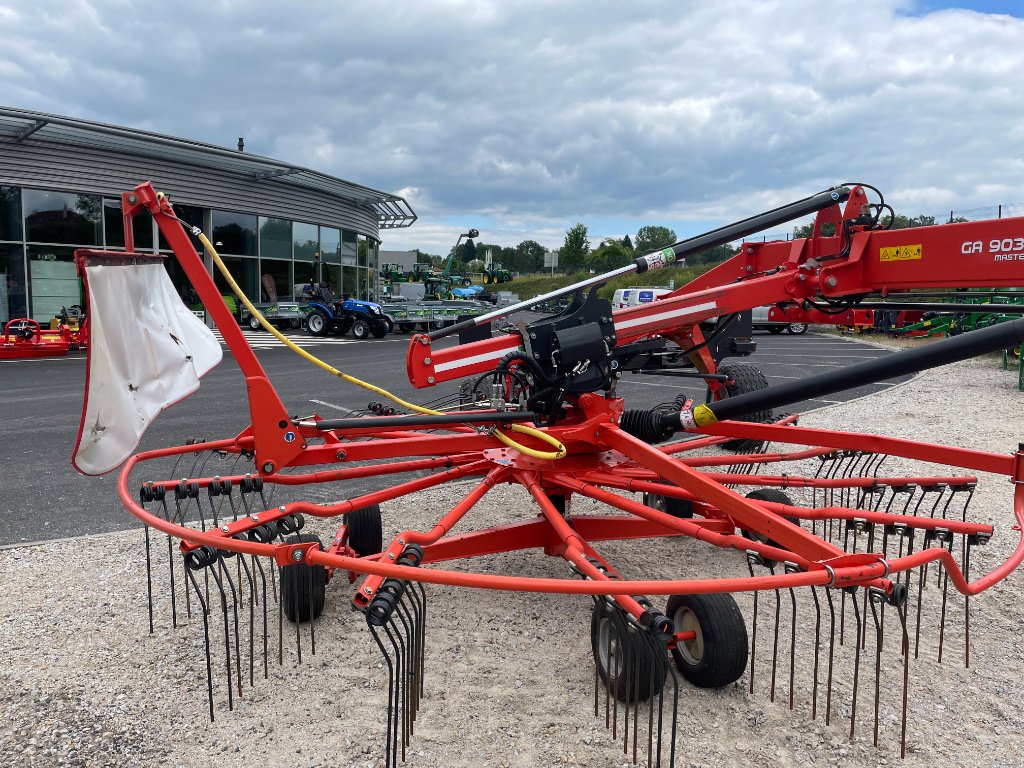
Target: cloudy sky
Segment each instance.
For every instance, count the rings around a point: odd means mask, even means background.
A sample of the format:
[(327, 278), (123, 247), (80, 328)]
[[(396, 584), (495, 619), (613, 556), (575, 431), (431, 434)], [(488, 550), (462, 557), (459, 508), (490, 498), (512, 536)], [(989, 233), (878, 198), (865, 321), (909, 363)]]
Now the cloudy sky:
[(162, 132), (233, 148), (242, 135), (248, 150), (405, 196), (420, 217), (413, 228), (384, 232), (384, 249), (415, 248), (443, 254), (466, 227), (477, 227), (483, 241), (511, 246), (527, 238), (558, 248), (568, 227), (584, 222), (595, 246), (603, 237), (633, 234), (644, 224), (664, 225), (685, 237), (849, 180), (880, 186), (897, 212), (914, 215), (1024, 202), (1024, 101), (1019, 80), (1024, 69), (1024, 3), (1017, 0), (665, 0), (562, 2), (538, 0), (392, 0), (386, 3), (347, 1), (182, 0), (145, 4), (127, 0), (0, 0), (0, 104)]

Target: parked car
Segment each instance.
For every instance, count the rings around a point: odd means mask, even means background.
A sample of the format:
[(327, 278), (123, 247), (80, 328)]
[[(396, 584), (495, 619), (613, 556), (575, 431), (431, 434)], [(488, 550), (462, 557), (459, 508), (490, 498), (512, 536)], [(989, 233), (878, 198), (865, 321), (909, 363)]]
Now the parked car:
[(756, 330), (760, 329), (769, 331), (770, 333), (777, 334), (787, 331), (791, 334), (797, 335), (805, 333), (808, 328), (808, 324), (801, 322), (796, 322), (776, 321), (769, 318), (770, 309), (775, 305), (754, 307), (752, 311), (752, 327)]

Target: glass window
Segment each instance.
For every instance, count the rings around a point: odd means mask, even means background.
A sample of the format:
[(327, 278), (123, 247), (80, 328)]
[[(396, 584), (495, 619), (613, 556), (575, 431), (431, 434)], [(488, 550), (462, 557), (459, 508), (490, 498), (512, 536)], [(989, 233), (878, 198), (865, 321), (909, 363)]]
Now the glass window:
[(291, 259), (292, 235), (292, 223), (288, 219), (270, 218), (259, 216), (260, 254), (263, 258), (286, 259)]
[(355, 232), (343, 230), (342, 237), (342, 264), (346, 266), (355, 266), (357, 262), (357, 236)]
[[(103, 206), (105, 242), (105, 248), (125, 248), (122, 210), (120, 200), (114, 199), (104, 199)], [(133, 218), (132, 224), (134, 245), (136, 250), (151, 250), (153, 245), (153, 222), (152, 215), (146, 210), (141, 210)]]
[[(248, 298), (252, 301), (258, 301), (258, 278), (259, 268), (258, 261), (253, 258), (225, 257), (222, 260), (233, 278)], [(214, 281), (220, 293), (236, 318), (241, 318), (241, 304), (219, 270), (214, 268)]]
[(73, 258), (74, 248), (69, 247), (38, 245), (28, 245), (27, 250), (28, 258), (31, 301), (31, 317), (42, 323), (47, 323), (54, 317), (59, 316), (62, 308), (83, 304), (81, 285)]
[(367, 260), (368, 256), (367, 237), (363, 235), (358, 235), (358, 265), (361, 267), (365, 267), (369, 265)]
[(294, 259), (305, 261), (314, 261), (319, 250), (319, 231), (318, 225), (295, 222), (293, 228)]
[(359, 293), (359, 270), (352, 266), (343, 266), (341, 269), (341, 293), (342, 297), (357, 298)]
[(212, 240), (219, 253), (226, 254), (252, 256), (256, 256), (256, 244), (257, 216), (250, 214), (214, 210), (212, 214), (213, 220), (213, 236)]
[(0, 245), (0, 326), (10, 320), (27, 316), (27, 295), (25, 273), (25, 264), (23, 246), (11, 244)]
[(22, 241), (21, 191), (19, 187), (0, 186), (0, 240), (13, 241)]
[(26, 189), (23, 192), (26, 240), (31, 242), (85, 245), (101, 245), (102, 201), (101, 196)]
[(341, 296), (341, 276), (342, 268), (337, 265), (329, 264), (322, 267), (322, 281), (327, 282), (333, 296)]
[(292, 275), (292, 261), (261, 259), (259, 263), (260, 267), (260, 301), (272, 303), (292, 300), (294, 282)]
[[(206, 228), (204, 217), (205, 209), (200, 207), (173, 203), (173, 208), (176, 216), (183, 224), (200, 228), (202, 230)], [(170, 246), (164, 238), (162, 232), (159, 235), (159, 248), (162, 250), (170, 250)], [(197, 251), (201, 250), (201, 246), (196, 243), (197, 247)]]
[(341, 230), (334, 228), (320, 227), (320, 249), (322, 261), (326, 264), (341, 264)]

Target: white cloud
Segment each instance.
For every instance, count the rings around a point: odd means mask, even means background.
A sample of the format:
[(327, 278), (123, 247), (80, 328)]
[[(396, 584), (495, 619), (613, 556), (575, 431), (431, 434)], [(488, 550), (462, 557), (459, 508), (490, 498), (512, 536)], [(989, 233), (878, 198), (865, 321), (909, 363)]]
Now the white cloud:
[(595, 233), (615, 232), (622, 221), (665, 224), (682, 236), (696, 220), (725, 222), (801, 197), (840, 181), (863, 180), (881, 187), (898, 211), (912, 215), (1024, 200), (1021, 182), (1024, 107), (1017, 95), (1017, 74), (1024, 69), (1024, 20), (952, 9), (917, 16), (910, 0), (866, 0), (854, 5), (805, 0), (779, 2), (652, 0), (637, 3), (512, 1), (355, 3), (183, 2), (150, 7), (113, 1), (14, 0), (1, 14), (0, 103), (128, 125), (228, 146), (244, 135), (248, 149), (389, 191), (406, 190), (421, 220), (411, 229), (385, 232), (385, 247), (446, 251), (460, 226), (479, 226), (485, 241), (513, 244), (527, 237), (557, 248), (567, 227), (582, 221)]

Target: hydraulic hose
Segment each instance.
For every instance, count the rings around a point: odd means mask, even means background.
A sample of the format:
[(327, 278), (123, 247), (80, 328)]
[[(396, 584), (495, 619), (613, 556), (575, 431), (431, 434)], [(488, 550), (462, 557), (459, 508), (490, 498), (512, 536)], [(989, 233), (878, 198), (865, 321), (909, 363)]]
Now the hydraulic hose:
[[(345, 373), (304, 350), (289, 339), (263, 317), (238, 285), (210, 241), (198, 227), (188, 227), (189, 231), (198, 238), (231, 289), (253, 317), (257, 318), (261, 326), (295, 353), (329, 373), (348, 382), (369, 390), (403, 407), (418, 413), (436, 416), (443, 413), (404, 400), (381, 388)], [(507, 428), (511, 431), (528, 435), (550, 445), (555, 451), (547, 452), (534, 449), (517, 442), (496, 428), (493, 432), (494, 437), (507, 446), (532, 458), (547, 459), (560, 459), (566, 455), (566, 449), (558, 440), (537, 429), (513, 423)]]

